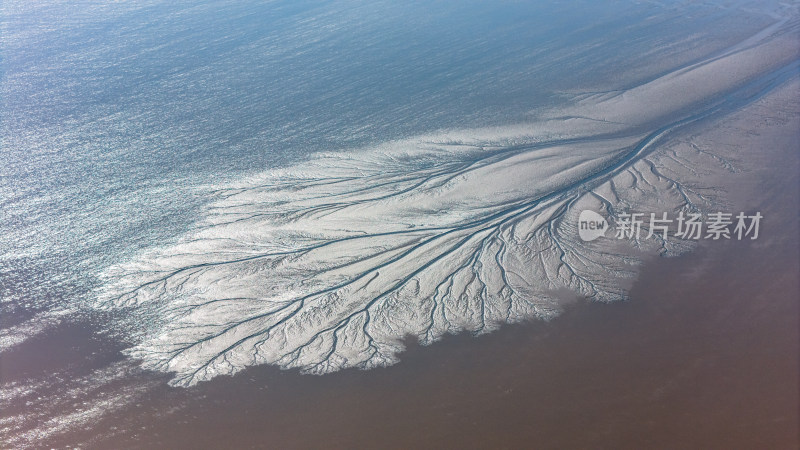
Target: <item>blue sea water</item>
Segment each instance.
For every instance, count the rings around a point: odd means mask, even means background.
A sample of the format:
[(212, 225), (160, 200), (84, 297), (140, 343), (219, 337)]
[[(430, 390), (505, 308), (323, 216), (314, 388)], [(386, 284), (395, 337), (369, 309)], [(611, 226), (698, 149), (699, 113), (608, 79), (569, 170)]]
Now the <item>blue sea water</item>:
[[(652, 5), (622, 2), (449, 2), (179, 1), (51, 1), (43, 2), (9, 1), (2, 5), (2, 71), (0, 119), (0, 295), (5, 325), (33, 311), (80, 302), (100, 270), (139, 250), (166, 242), (190, 226), (206, 198), (194, 188), (293, 162), (319, 151), (342, 151), (437, 130), (520, 123), (535, 117), (539, 109), (560, 102), (559, 92), (579, 86), (587, 90), (610, 79), (623, 86), (659, 73), (659, 55), (647, 51), (668, 42), (687, 61), (695, 57), (691, 50), (715, 45), (686, 38), (687, 29), (722, 20), (717, 9), (691, 5), (674, 12)], [(622, 64), (632, 69), (623, 74), (614, 70)]]

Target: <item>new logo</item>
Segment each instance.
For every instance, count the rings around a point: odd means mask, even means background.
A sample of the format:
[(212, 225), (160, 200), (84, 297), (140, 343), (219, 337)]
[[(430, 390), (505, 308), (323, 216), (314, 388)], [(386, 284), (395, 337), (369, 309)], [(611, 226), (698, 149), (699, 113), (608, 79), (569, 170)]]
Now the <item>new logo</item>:
[(582, 210), (579, 216), (578, 225), (579, 236), (584, 242), (592, 241), (604, 235), (609, 226), (607, 220), (599, 214), (591, 210)]

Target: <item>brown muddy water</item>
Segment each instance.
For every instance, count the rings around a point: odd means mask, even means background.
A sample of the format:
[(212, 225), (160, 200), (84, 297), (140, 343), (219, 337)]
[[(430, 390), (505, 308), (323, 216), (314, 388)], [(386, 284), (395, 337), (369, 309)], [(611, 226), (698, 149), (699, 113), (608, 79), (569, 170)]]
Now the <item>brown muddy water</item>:
[[(410, 343), (398, 366), (365, 372), (352, 370), (316, 378), (266, 367), (253, 368), (233, 378), (222, 377), (189, 389), (162, 388), (141, 406), (97, 424), (102, 435), (112, 425), (123, 431), (111, 440), (97, 442), (99, 447), (195, 448), (647, 448), (797, 448), (798, 442), (798, 234), (798, 190), (796, 180), (798, 155), (791, 151), (784, 160), (740, 179), (762, 179), (738, 186), (740, 191), (755, 192), (765, 218), (758, 241), (703, 242), (698, 251), (673, 259), (656, 258), (646, 266), (626, 302), (605, 305), (576, 300), (562, 316), (548, 323), (537, 322), (508, 326), (486, 337), (454, 336), (427, 348)], [(179, 405), (178, 409), (167, 416), (158, 413)]]
[[(772, 148), (764, 147), (760, 169), (736, 176), (734, 211), (760, 211), (765, 216), (758, 241), (702, 241), (697, 251), (675, 258), (656, 258), (647, 263), (625, 303), (600, 304), (572, 298), (563, 315), (547, 323), (538, 321), (508, 326), (485, 337), (453, 336), (426, 348), (410, 342), (398, 365), (369, 371), (349, 370), (319, 377), (268, 367), (253, 367), (233, 377), (221, 377), (188, 389), (167, 387), (163, 376), (143, 375), (156, 381), (141, 399), (88, 425), (45, 440), (42, 446), (61, 447), (79, 444), (92, 448), (603, 448), (725, 448), (798, 448), (798, 304), (800, 289), (798, 154), (796, 118)], [(111, 343), (98, 341), (88, 330), (65, 329), (25, 344), (23, 353), (9, 353), (0, 367), (4, 381), (72, 364), (87, 369), (122, 358)]]
[[(610, 448), (796, 448), (798, 440), (798, 286), (797, 238), (761, 248), (733, 243), (708, 247), (682, 258), (654, 261), (644, 272), (631, 293), (630, 302), (614, 304), (577, 303), (553, 322), (515, 325), (485, 337), (455, 336), (427, 348), (411, 345), (398, 366), (366, 372), (352, 370), (321, 377), (305, 376), (266, 367), (254, 368), (234, 378), (217, 379), (188, 390), (169, 390), (126, 416), (108, 420), (146, 428), (119, 437), (106, 445), (175, 448)], [(146, 420), (152, 413), (169, 408), (172, 403), (183, 403), (185, 408), (157, 421)], [(763, 233), (776, 231), (765, 225)]]

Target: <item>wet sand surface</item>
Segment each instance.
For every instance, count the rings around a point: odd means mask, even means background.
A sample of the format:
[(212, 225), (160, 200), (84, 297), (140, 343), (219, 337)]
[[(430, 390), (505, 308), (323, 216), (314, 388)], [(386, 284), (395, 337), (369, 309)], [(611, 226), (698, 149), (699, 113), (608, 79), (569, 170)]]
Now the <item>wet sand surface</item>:
[(761, 145), (760, 169), (735, 175), (733, 211), (760, 211), (765, 216), (758, 241), (702, 241), (697, 251), (675, 258), (655, 258), (646, 265), (625, 303), (601, 304), (573, 299), (562, 316), (548, 323), (534, 322), (503, 327), (500, 331), (476, 339), (468, 335), (452, 336), (427, 348), (411, 343), (397, 366), (369, 371), (349, 370), (316, 378), (270, 367), (253, 367), (234, 377), (221, 377), (188, 389), (159, 388), (134, 410), (106, 417), (92, 432), (116, 437), (94, 442), (98, 447), (189, 448), (665, 448), (798, 448), (798, 283), (799, 265), (797, 119), (783, 124), (766, 147), (759, 131), (772, 125), (761, 117), (752, 125), (746, 146)]
[[(798, 448), (798, 282), (799, 264), (798, 117), (774, 126), (761, 104), (741, 146), (759, 150), (758, 170), (732, 175), (730, 212), (759, 210), (764, 216), (758, 241), (702, 241), (697, 251), (673, 259), (655, 258), (645, 265), (626, 302), (601, 304), (565, 298), (566, 312), (555, 320), (512, 325), (477, 339), (469, 335), (451, 336), (427, 348), (410, 342), (398, 365), (369, 371), (348, 370), (319, 377), (263, 366), (248, 369), (234, 377), (220, 377), (190, 388), (167, 388), (164, 375), (137, 374), (141, 382), (157, 382), (133, 405), (125, 406), (95, 422), (42, 443), (58, 448), (84, 442), (95, 448), (723, 448)], [(115, 344), (100, 340), (87, 330), (62, 327), (3, 356), (3, 382), (69, 367), (74, 376), (122, 359)], [(120, 389), (129, 381), (122, 380), (103, 389)], [(763, 129), (780, 131), (759, 137)], [(783, 94), (797, 92), (797, 82)]]

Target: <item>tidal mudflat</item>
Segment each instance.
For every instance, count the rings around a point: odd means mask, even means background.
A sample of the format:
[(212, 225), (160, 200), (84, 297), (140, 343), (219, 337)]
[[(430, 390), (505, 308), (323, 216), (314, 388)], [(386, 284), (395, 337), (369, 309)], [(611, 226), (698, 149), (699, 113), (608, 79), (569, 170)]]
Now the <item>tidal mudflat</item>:
[[(5, 446), (155, 447), (252, 446), (279, 448), (452, 446), (497, 447), (792, 447), (797, 445), (798, 153), (798, 11), (794, 5), (641, 5), (614, 16), (611, 6), (597, 10), (598, 25), (572, 26), (585, 15), (553, 6), (489, 8), (476, 3), (455, 16), (432, 5), (430, 13), (453, 21), (449, 27), (420, 21), (419, 30), (438, 36), (435, 47), (394, 39), (381, 6), (243, 10), (216, 4), (189, 10), (155, 4), (90, 9), (62, 23), (60, 45), (32, 6), (5, 7), (9, 60), (4, 92), (3, 244), (0, 346), (0, 430)], [(578, 214), (588, 208), (618, 227), (631, 211), (705, 216), (721, 211), (762, 217), (757, 237), (665, 239), (645, 224), (641, 237), (580, 239)], [(187, 44), (197, 24), (214, 23), (223, 9), (240, 28), (215, 28), (207, 47)], [(393, 64), (421, 68), (418, 79), (396, 78), (405, 97), (379, 83)], [(475, 24), (485, 18), (483, 37), (465, 41), (457, 25)], [(132, 66), (107, 64), (119, 51), (140, 64)], [(331, 56), (334, 49), (363, 64), (358, 70)], [(113, 45), (88, 36), (122, 30)], [(133, 23), (152, 28), (163, 41), (147, 39)], [(47, 54), (33, 51), (30, 42), (52, 42)], [(420, 10), (393, 17), (414, 24)], [(540, 15), (562, 18), (539, 30)], [(442, 62), (462, 52), (475, 60)], [(345, 102), (352, 108), (327, 115)], [(175, 59), (185, 53), (206, 59)]]

